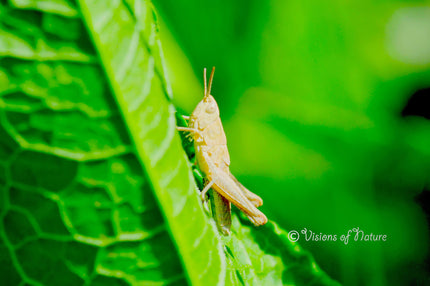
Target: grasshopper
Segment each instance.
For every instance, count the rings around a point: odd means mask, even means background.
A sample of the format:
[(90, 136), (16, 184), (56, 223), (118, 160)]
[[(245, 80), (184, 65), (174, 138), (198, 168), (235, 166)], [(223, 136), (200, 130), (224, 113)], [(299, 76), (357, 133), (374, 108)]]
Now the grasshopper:
[(206, 77), (206, 67), (204, 70), (204, 97), (198, 104), (192, 113), (190, 117), (184, 117), (188, 122), (188, 127), (176, 127), (180, 131), (187, 131), (194, 142), (194, 146), (196, 154), (196, 161), (199, 168), (204, 174), (206, 184), (201, 193), (202, 200), (205, 200), (208, 189), (213, 189), (214, 203), (217, 210), (216, 219), (219, 227), (224, 234), (228, 234), (231, 222), (230, 203), (232, 203), (242, 211), (250, 220), (256, 226), (264, 225), (267, 221), (266, 216), (256, 208), (261, 206), (263, 202), (261, 198), (244, 187), (231, 173), (229, 169), (230, 163), (230, 158), (226, 143), (227, 142), (220, 117), (219, 109), (214, 97), (210, 94), (212, 85), (215, 68), (213, 67), (210, 78), (208, 87)]

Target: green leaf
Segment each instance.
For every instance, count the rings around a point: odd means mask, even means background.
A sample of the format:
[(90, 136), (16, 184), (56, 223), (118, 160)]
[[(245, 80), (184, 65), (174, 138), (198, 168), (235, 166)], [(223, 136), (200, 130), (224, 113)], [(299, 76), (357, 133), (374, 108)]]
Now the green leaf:
[(265, 225), (257, 229), (248, 222), (245, 216), (241, 216), (234, 215), (232, 226), (233, 231), (231, 237), (225, 239), (225, 247), (228, 260), (227, 278), (226, 285), (334, 285), (340, 285), (319, 268), (311, 255), (300, 247), (297, 243), (291, 242), (288, 238), (288, 234), (275, 223), (270, 221)]
[[(248, 220), (244, 214), (235, 209), (232, 218), (231, 236), (221, 236), (224, 246), (224, 252), (227, 259), (227, 272), (225, 285), (329, 285), (337, 286), (340, 285), (337, 281), (332, 280), (323, 270), (319, 268), (311, 254), (300, 247), (298, 243), (290, 241), (288, 237), (288, 233), (280, 228), (275, 222), (270, 221), (265, 225), (257, 228)], [(185, 135), (182, 135), (183, 146), (186, 151), (191, 162), (195, 162), (195, 152), (194, 148)], [(193, 172), (200, 189), (203, 189), (203, 176), (199, 169), (193, 164)], [(208, 192), (210, 202), (209, 206), (214, 213), (218, 210), (214, 206), (212, 190)], [(177, 119), (180, 126), (185, 124), (180, 113), (178, 111)]]
[(1, 213), (0, 236), (2, 270), (0, 276), (5, 277), (7, 286), (28, 283), (34, 285), (116, 285), (149, 283), (153, 285), (220, 284), (225, 274), (225, 265), (215, 229), (202, 210), (191, 173), (175, 127), (174, 109), (168, 99), (169, 89), (165, 81), (152, 7), (149, 2), (81, 1), (76, 5), (69, 1), (16, 1), (1, 6), (0, 47), (1, 62), (0, 77), (0, 161)]
[(0, 279), (7, 285), (283, 285), (336, 285), (316, 265), (311, 256), (287, 240), (285, 233), (273, 223), (258, 229), (234, 215), (232, 237), (221, 237), (200, 203), (191, 169), (176, 130), (175, 109), (170, 101), (171, 92), (164, 73), (163, 62), (152, 6), (148, 1), (39, 1), (16, 0), (0, 5), (0, 244)]

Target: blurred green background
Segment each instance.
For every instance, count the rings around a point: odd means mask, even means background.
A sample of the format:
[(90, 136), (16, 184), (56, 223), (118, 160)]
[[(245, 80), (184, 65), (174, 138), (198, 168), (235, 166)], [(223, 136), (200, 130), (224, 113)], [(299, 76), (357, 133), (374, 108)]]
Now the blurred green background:
[(387, 234), (387, 242), (351, 242), (346, 245), (340, 242), (307, 242), (303, 238), (298, 241), (313, 253), (319, 265), (333, 277), (346, 285), (429, 285), (429, 229), (424, 208), (429, 204), (430, 174), (430, 95), (430, 84), (430, 6), (428, 1), (255, 1), (185, 1), (155, 0), (163, 46), (176, 106), (185, 113), (190, 113), (203, 95), (202, 86), (202, 70), (216, 65), (213, 93), (219, 104), (231, 155), (231, 170), (245, 185), (264, 199), (263, 211), (287, 230), (308, 228), (317, 233), (342, 235), (356, 226), (368, 233)]

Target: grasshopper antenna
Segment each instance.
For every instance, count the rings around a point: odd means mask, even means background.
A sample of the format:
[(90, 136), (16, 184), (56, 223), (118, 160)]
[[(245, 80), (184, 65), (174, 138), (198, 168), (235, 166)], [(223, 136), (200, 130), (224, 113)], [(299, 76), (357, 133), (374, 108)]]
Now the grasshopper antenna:
[(206, 68), (204, 68), (204, 97), (208, 96), (207, 95), (207, 81), (206, 72)]
[(208, 94), (209, 95), (210, 95), (212, 84), (215, 70), (215, 66), (214, 68), (213, 66), (211, 74), (209, 81)]

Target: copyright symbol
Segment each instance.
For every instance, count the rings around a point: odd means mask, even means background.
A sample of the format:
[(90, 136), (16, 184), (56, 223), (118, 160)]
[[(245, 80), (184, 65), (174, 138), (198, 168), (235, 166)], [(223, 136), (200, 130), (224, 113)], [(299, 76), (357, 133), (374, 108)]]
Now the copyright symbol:
[(296, 242), (298, 241), (300, 236), (298, 232), (294, 230), (290, 230), (292, 231), (289, 231), (288, 235), (288, 239), (292, 242)]

